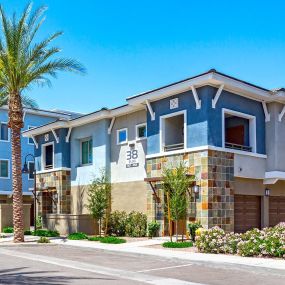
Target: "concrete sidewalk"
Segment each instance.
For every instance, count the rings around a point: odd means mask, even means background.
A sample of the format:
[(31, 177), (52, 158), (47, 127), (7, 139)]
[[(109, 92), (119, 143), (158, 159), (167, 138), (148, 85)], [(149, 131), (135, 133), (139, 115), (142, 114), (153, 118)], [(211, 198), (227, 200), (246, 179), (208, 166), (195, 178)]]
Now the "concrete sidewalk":
[(249, 266), (261, 267), (270, 269), (285, 270), (285, 260), (280, 259), (262, 258), (245, 257), (230, 255), (197, 253), (178, 251), (166, 249), (155, 248), (147, 247), (153, 245), (162, 244), (167, 239), (163, 238), (156, 238), (147, 240), (122, 244), (103, 244), (98, 242), (84, 241), (75, 241), (63, 239), (55, 239), (51, 242), (64, 245), (88, 248), (99, 249), (103, 250), (112, 251), (131, 253), (146, 255), (150, 255), (168, 258), (182, 259), (183, 260), (201, 262), (207, 262), (229, 264), (235, 264)]

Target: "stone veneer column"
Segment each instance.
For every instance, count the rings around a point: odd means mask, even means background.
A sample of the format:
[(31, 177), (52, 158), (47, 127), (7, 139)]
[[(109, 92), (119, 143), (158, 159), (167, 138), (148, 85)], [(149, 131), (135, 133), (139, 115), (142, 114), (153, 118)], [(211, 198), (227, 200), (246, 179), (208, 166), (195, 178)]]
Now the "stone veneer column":
[[(57, 213), (62, 214), (70, 214), (71, 208), (71, 192), (70, 175), (70, 171), (66, 170), (61, 170), (59, 171), (53, 171), (46, 173), (38, 174), (36, 183), (38, 192), (42, 191), (46, 188), (55, 188), (58, 195), (57, 209)], [(41, 193), (39, 197), (40, 203), (38, 206), (38, 215), (44, 215), (48, 213), (52, 213), (55, 211), (51, 208), (51, 204), (47, 201), (52, 198), (44, 198), (45, 193)]]
[[(208, 150), (204, 151), (196, 152), (157, 158), (149, 159), (147, 161), (147, 176), (150, 178), (162, 176), (162, 169), (165, 167), (169, 167), (174, 168), (182, 162), (188, 167), (189, 174), (194, 176), (197, 185), (200, 185), (200, 193), (196, 197), (196, 201), (190, 203), (188, 211), (188, 220), (190, 221), (197, 220), (201, 222), (204, 228), (210, 228), (217, 225), (227, 231), (234, 231), (234, 192), (233, 185), (234, 163), (234, 155), (231, 153)], [(148, 209), (152, 209), (148, 213), (153, 216), (154, 209), (153, 200), (148, 199)], [(159, 196), (164, 196), (161, 192)], [(162, 212), (164, 209), (162, 206)]]

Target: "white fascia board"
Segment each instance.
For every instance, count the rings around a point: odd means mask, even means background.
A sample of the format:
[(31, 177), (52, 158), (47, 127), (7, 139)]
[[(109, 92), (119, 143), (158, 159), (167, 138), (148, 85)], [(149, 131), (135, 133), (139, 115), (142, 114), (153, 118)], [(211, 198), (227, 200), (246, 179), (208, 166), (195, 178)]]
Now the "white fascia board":
[(268, 171), (270, 172), (266, 172), (265, 175), (265, 179), (274, 179), (285, 180), (285, 172), (281, 171)]
[(51, 129), (56, 129), (66, 127), (68, 127), (68, 122), (66, 121), (57, 121), (40, 127), (38, 127), (28, 130), (22, 132), (22, 136), (25, 137), (29, 137), (36, 136), (41, 134), (46, 133), (51, 131)]

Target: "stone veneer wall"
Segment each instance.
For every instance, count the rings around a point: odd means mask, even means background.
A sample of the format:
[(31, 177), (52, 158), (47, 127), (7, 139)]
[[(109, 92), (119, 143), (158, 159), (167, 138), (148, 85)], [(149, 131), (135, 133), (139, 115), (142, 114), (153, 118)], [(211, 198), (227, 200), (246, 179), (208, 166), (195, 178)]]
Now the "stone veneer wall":
[[(38, 207), (38, 212), (40, 215), (44, 215), (48, 213), (54, 213), (56, 212), (60, 214), (70, 214), (71, 204), (71, 190), (70, 175), (70, 171), (66, 170), (60, 170), (58, 171), (53, 171), (45, 173), (37, 174), (37, 179), (36, 183), (37, 187), (37, 191), (43, 191), (39, 197), (40, 204)], [(56, 210), (52, 207), (53, 205), (51, 198), (46, 194), (44, 190), (47, 186), (52, 188), (55, 187), (58, 195), (57, 209)]]
[[(234, 191), (233, 187), (234, 169), (234, 156), (232, 153), (209, 150), (203, 151), (156, 158), (147, 159), (147, 178), (162, 177), (163, 168), (168, 167), (174, 168), (182, 162), (188, 167), (188, 173), (195, 176), (196, 184), (201, 186), (200, 194), (196, 197), (196, 201), (190, 203), (188, 211), (188, 220), (199, 220), (205, 228), (210, 228), (217, 225), (227, 231), (234, 231)], [(167, 225), (164, 226), (164, 217), (163, 213), (164, 205), (164, 194), (160, 183), (159, 182), (155, 185), (162, 204), (158, 205), (153, 198), (152, 189), (148, 190), (147, 209), (149, 220), (155, 219), (161, 223), (162, 227), (162, 234), (167, 227)], [(155, 218), (155, 212), (158, 213)]]

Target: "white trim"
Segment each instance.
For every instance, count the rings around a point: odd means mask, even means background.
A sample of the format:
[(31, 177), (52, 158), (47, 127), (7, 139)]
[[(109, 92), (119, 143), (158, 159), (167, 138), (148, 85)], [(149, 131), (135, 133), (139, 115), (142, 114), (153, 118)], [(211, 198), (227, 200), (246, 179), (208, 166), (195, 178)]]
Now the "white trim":
[(282, 110), (279, 114), (278, 117), (278, 121), (281, 122), (283, 117), (285, 113), (285, 105), (284, 105)]
[(32, 134), (31, 138), (33, 139), (35, 147), (36, 147), (37, 150), (38, 148), (38, 144), (34, 136)]
[[(142, 124), (137, 124), (136, 127), (136, 141), (143, 140), (147, 139), (147, 124), (145, 123), (140, 123)], [(138, 128), (143, 127), (143, 125), (146, 129), (146, 136), (144, 137), (139, 137), (138, 134)]]
[(214, 150), (224, 152), (232, 153), (240, 155), (255, 157), (260, 158), (267, 158), (267, 155), (256, 153), (249, 152), (232, 149), (225, 148), (208, 145), (204, 145), (206, 146), (203, 146), (188, 148), (181, 150), (177, 150), (173, 151), (156, 153), (157, 154), (146, 155), (146, 159), (156, 158), (158, 157), (174, 155), (179, 154), (185, 154), (185, 153), (201, 151), (208, 150)]
[[(128, 143), (128, 128), (121, 128), (123, 129), (118, 129), (117, 132), (117, 145), (120, 145)], [(120, 142), (119, 141), (119, 132), (121, 131), (126, 131), (126, 141)]]
[(66, 136), (66, 143), (69, 143), (71, 133), (72, 129), (72, 127), (69, 127), (68, 132)]
[(187, 145), (187, 111), (185, 110), (181, 110), (183, 111), (180, 111), (172, 113), (166, 115), (160, 116), (160, 123), (159, 127), (160, 141), (160, 153), (164, 153), (165, 139), (165, 119), (167, 118), (174, 117), (180, 115), (184, 115), (184, 149), (186, 149)]
[(0, 176), (0, 179), (5, 179), (6, 180), (10, 179), (10, 159), (8, 159), (0, 158), (0, 162), (3, 161), (7, 161), (8, 163), (8, 167), (7, 165), (8, 169), (8, 177), (4, 177)]
[(195, 87), (196, 86), (192, 85), (191, 88), (194, 98), (196, 105), (196, 109), (200, 109), (201, 107), (201, 100), (200, 100)]
[(116, 119), (116, 117), (113, 117), (108, 128), (108, 134), (110, 135), (112, 131), (112, 129)]
[(57, 168), (49, 169), (45, 170), (37, 171), (37, 175), (39, 174), (43, 174), (52, 172), (61, 171), (71, 171), (71, 168), (64, 167), (61, 167)]
[[(31, 137), (26, 138), (28, 139), (28, 146), (29, 145), (34, 145), (34, 143), (30, 143), (29, 139), (30, 140), (31, 138), (33, 141), (33, 138)], [(35, 128), (36, 128), (36, 126), (32, 126), (28, 125), (28, 130)]]
[[(3, 124), (7, 125), (8, 135), (8, 140), (4, 140), (0, 139), (0, 143), (1, 142), (9, 143), (10, 141), (10, 129), (8, 127), (8, 122), (4, 121), (1, 121), (0, 124), (0, 128), (2, 123)], [(1, 132), (1, 128), (0, 130)]]
[(217, 91), (215, 96), (212, 100), (212, 108), (215, 108), (221, 94), (223, 90), (224, 86), (224, 84), (222, 84)]
[(52, 132), (54, 137), (56, 141), (56, 143), (59, 143), (59, 138), (56, 133), (54, 129), (52, 127), (51, 132)]
[(266, 185), (270, 185), (274, 184), (279, 180), (276, 178), (266, 178), (263, 180), (263, 184)]
[(281, 171), (268, 171), (270, 172), (265, 172), (265, 179), (272, 179), (277, 178), (275, 179), (285, 180), (285, 172)]
[(269, 114), (268, 109), (266, 103), (267, 102), (262, 101), (262, 104), (264, 112), (265, 118), (265, 122), (269, 122), (270, 120), (270, 112)]
[(252, 149), (252, 153), (256, 153), (257, 149), (256, 132), (256, 118), (255, 116), (240, 112), (224, 108), (222, 108), (222, 147), (225, 148), (225, 114), (228, 114), (243, 118), (248, 119), (249, 121), (249, 143)]
[(151, 105), (149, 101), (149, 100), (144, 101), (146, 102), (147, 108), (150, 113), (151, 117), (151, 120), (154, 121), (155, 119), (155, 113), (154, 113)]
[[(30, 166), (29, 167), (30, 163), (32, 163), (34, 164), (34, 168), (35, 170), (35, 165), (34, 161), (29, 161), (27, 162), (28, 166), (28, 169), (30, 170)], [(28, 176), (28, 180), (30, 181), (34, 181), (34, 178), (30, 178), (30, 172), (31, 171), (29, 171)]]
[[(44, 148), (49, 145), (53, 145), (53, 164), (51, 169), (54, 169), (55, 159), (55, 149), (54, 142), (47, 142), (49, 143), (42, 144), (41, 149), (41, 167), (43, 170), (47, 170), (44, 168), (46, 168), (45, 161), (45, 155)], [(48, 170), (50, 170), (49, 168)]]

